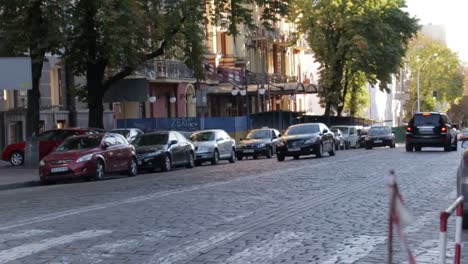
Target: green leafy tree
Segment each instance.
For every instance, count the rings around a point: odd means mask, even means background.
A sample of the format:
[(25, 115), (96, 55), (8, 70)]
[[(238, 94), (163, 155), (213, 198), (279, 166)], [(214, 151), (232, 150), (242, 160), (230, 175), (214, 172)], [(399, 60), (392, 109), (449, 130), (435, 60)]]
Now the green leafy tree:
[(408, 51), (407, 58), (407, 63), (411, 73), (410, 99), (406, 106), (407, 116), (411, 116), (416, 109), (417, 102), (417, 81), (418, 69), (420, 72), (420, 89), (421, 111), (433, 111), (437, 110), (437, 103), (442, 104), (444, 103), (448, 106), (440, 111), (447, 111), (451, 105), (457, 104), (463, 95), (464, 81), (463, 69), (457, 54), (451, 50), (444, 44), (421, 35), (412, 42)]
[(335, 111), (341, 115), (348, 90), (342, 85), (348, 83), (343, 81), (348, 67), (351, 67), (351, 76), (361, 71), (366, 77), (366, 81), (373, 85), (378, 84), (381, 90), (389, 91), (387, 86), (391, 81), (391, 75), (397, 72), (402, 62), (402, 58), (405, 54), (408, 43), (417, 31), (418, 27), (416, 19), (410, 17), (408, 13), (404, 12), (401, 8), (405, 6), (405, 1), (397, 0), (386, 1), (382, 0), (371, 1), (361, 0), (319, 0), (315, 1), (301, 0), (295, 0), (292, 6), (291, 20), (298, 21), (300, 32), (305, 34), (313, 52), (316, 61), (320, 63), (320, 83), (323, 87), (323, 92), (320, 93), (326, 116)]
[(215, 0), (211, 6), (208, 1), (190, 0), (173, 1), (161, 0), (82, 0), (76, 1), (70, 12), (71, 16), (68, 35), (70, 40), (67, 44), (68, 49), (67, 60), (73, 67), (77, 75), (86, 75), (86, 100), (90, 109), (89, 116), (89, 126), (96, 127), (103, 127), (103, 95), (113, 83), (130, 75), (141, 65), (147, 61), (160, 57), (167, 57), (180, 59), (194, 70), (194, 74), (197, 79), (204, 79), (203, 65), (204, 57), (204, 30), (203, 26), (208, 20), (217, 24), (224, 24), (232, 35), (239, 35), (238, 26), (242, 23), (252, 28), (253, 24), (252, 12), (254, 3), (261, 4), (263, 8), (262, 17), (267, 25), (278, 19), (276, 14), (285, 14), (288, 1), (272, 0)]
[[(343, 111), (354, 117), (365, 117), (366, 113), (365, 110), (369, 105), (369, 96), (367, 91), (365, 74), (361, 72), (357, 72), (351, 75), (349, 72), (345, 74), (345, 79), (348, 83), (343, 85), (348, 86), (350, 92), (346, 93), (344, 106)], [(349, 73), (349, 77), (347, 77)]]
[(32, 89), (28, 91), (27, 98), (26, 135), (30, 136), (34, 133), (39, 133), (40, 107), (40, 81), (46, 53), (57, 53), (61, 46), (63, 33), (64, 12), (67, 1), (63, 0), (0, 0), (0, 34), (2, 37), (0, 45), (0, 51), (2, 56), (31, 56)]

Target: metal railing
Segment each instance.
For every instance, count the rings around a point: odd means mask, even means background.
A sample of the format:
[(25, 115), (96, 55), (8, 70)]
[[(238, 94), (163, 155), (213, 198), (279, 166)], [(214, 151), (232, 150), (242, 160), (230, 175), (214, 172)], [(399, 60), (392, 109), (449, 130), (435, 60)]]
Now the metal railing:
[(441, 213), (440, 218), (440, 241), (439, 248), (440, 246), (439, 255), (439, 264), (445, 264), (446, 262), (447, 235), (447, 222), (450, 216), (456, 211), (456, 224), (455, 251), (454, 264), (460, 264), (461, 258), (461, 243), (463, 223), (463, 200), (465, 199), (461, 195), (450, 207)]
[(155, 60), (147, 62), (135, 72), (146, 76), (150, 79), (165, 79), (163, 78), (172, 79), (190, 79), (194, 78), (192, 70), (184, 63), (180, 61), (174, 60)]

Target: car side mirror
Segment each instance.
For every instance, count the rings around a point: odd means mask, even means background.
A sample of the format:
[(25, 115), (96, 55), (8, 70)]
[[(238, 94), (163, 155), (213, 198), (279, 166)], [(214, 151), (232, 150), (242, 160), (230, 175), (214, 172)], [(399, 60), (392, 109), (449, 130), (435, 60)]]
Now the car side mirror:
[(105, 150), (110, 147), (110, 144), (105, 142), (102, 144), (102, 149)]
[(176, 140), (172, 140), (169, 142), (169, 146), (175, 145), (179, 142)]
[(225, 140), (222, 138), (217, 138), (216, 140), (217, 142)]

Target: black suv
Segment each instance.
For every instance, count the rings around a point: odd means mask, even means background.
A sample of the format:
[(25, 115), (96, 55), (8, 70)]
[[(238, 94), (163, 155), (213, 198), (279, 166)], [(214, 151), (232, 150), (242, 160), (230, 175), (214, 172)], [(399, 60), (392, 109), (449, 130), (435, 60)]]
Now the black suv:
[(456, 126), (452, 125), (447, 115), (443, 113), (431, 112), (425, 112), (423, 113), (416, 113), (410, 121), (406, 131), (406, 151), (409, 152), (415, 150), (420, 152), (422, 147), (443, 147), (445, 151), (457, 151), (457, 141)]

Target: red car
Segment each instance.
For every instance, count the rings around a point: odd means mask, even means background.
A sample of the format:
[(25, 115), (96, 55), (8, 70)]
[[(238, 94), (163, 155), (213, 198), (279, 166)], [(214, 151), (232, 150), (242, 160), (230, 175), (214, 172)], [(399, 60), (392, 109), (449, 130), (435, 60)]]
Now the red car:
[[(101, 129), (70, 128), (66, 129), (57, 129), (46, 131), (38, 135), (39, 145), (39, 159), (41, 159), (51, 152), (58, 146), (67, 138), (71, 136), (80, 135), (91, 133), (101, 133), (105, 131)], [(8, 145), (3, 151), (2, 156), (2, 160), (10, 162), (13, 166), (19, 166), (24, 163), (25, 141), (21, 141), (13, 144)]]
[(40, 161), (39, 173), (41, 182), (45, 184), (58, 180), (74, 178), (94, 179), (99, 180), (103, 179), (106, 174), (122, 172), (128, 173), (128, 176), (134, 176), (138, 173), (137, 166), (137, 161), (135, 153), (135, 149), (122, 135), (111, 133), (105, 134), (96, 134), (77, 136), (66, 139), (56, 150), (48, 155)]

